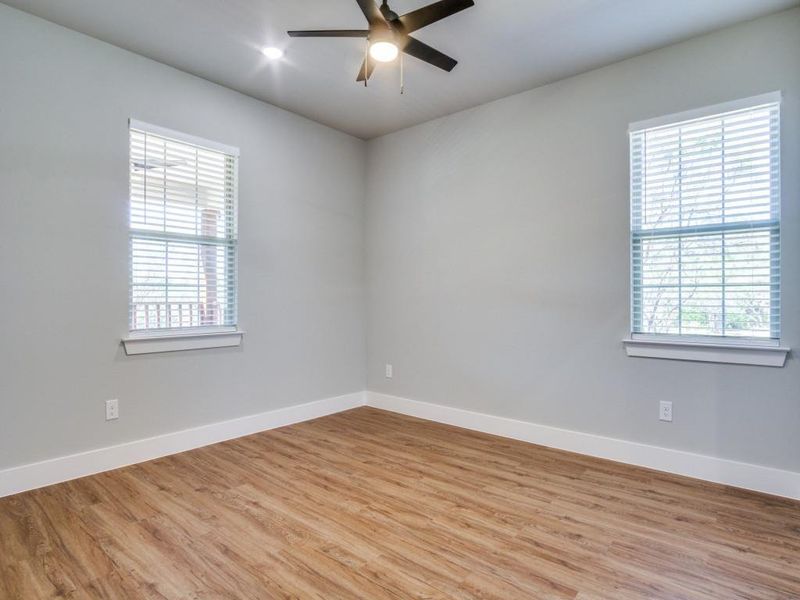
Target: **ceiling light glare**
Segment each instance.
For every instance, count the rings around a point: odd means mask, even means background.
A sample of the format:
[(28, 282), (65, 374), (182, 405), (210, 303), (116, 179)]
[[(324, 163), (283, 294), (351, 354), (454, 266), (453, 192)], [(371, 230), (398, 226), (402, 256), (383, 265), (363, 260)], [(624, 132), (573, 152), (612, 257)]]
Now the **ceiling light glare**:
[(276, 60), (281, 58), (284, 54), (282, 50), (278, 48), (274, 47), (266, 47), (262, 49), (262, 54), (271, 60)]
[(391, 62), (397, 58), (399, 51), (397, 46), (390, 42), (375, 42), (370, 47), (370, 56), (375, 60), (379, 62)]

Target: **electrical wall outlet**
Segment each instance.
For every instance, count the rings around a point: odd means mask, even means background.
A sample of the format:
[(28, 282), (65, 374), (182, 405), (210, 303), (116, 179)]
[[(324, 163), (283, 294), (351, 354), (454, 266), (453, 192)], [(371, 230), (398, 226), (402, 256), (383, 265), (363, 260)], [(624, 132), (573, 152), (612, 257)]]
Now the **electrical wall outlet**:
[(670, 401), (661, 401), (659, 407), (659, 420), (667, 422), (673, 422), (673, 403)]
[(105, 401), (105, 405), (106, 421), (114, 420), (119, 418), (119, 410), (118, 399), (111, 399)]
[(393, 378), (393, 368), (391, 364), (386, 364), (385, 367), (385, 377), (389, 379)]

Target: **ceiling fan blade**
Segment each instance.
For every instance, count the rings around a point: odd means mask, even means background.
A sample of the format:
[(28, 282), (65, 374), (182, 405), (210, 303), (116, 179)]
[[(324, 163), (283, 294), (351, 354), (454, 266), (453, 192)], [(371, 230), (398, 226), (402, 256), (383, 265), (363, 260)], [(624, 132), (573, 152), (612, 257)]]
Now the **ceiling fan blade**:
[(371, 26), (378, 25), (385, 25), (385, 20), (374, 0), (356, 0), (364, 15)]
[(474, 6), (474, 0), (441, 0), (432, 4), (406, 14), (398, 18), (406, 32), (410, 33), (454, 14), (470, 7)]
[(457, 65), (457, 61), (435, 49), (407, 35), (407, 42), (403, 48), (403, 52), (437, 67), (449, 72)]
[[(365, 68), (367, 64), (366, 58), (362, 63), (357, 79), (358, 82), (361, 82), (365, 80)], [(366, 79), (369, 79), (372, 75), (374, 71), (375, 67), (375, 61), (369, 61), (368, 68), (366, 75)]]
[(399, 19), (398, 15), (393, 11), (389, 7), (387, 3), (382, 3), (379, 10), (386, 21), (391, 24), (392, 21)]
[(302, 30), (300, 31), (289, 31), (287, 32), (290, 37), (328, 37), (361, 38), (365, 38), (369, 35), (369, 30)]

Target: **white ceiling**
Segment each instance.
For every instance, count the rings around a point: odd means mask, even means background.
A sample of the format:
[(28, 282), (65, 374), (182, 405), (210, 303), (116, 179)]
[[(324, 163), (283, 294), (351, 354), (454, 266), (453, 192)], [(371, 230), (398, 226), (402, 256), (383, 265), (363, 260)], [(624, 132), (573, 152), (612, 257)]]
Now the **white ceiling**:
[[(364, 53), (364, 42), (357, 39), (288, 39), (286, 29), (365, 28), (366, 22), (354, 0), (1, 0), (7, 4), (282, 107), (362, 138), (371, 138), (610, 63), (725, 26), (797, 5), (800, 0), (476, 0), (476, 6), (417, 32), (414, 36), (461, 61), (450, 74), (410, 58), (406, 59), (406, 94), (400, 97), (398, 65), (379, 66), (367, 89), (354, 82)], [(399, 15), (429, 3), (433, 0), (395, 0), (389, 3)], [(258, 52), (262, 46), (279, 46), (287, 53), (281, 61), (272, 63)]]

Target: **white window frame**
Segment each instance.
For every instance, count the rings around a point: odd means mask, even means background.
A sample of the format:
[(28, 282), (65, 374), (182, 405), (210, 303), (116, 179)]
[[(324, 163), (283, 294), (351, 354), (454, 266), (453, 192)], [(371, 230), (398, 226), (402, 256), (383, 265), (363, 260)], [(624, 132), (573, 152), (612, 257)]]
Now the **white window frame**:
[[(631, 263), (630, 304), (631, 333), (623, 342), (628, 356), (654, 358), (779, 367), (783, 367), (790, 349), (781, 345), (779, 339), (765, 339), (685, 335), (660, 335), (634, 332), (635, 309), (634, 286), (633, 231), (629, 247)], [(781, 92), (774, 92), (632, 123), (629, 127), (629, 134), (640, 131), (708, 117), (729, 112), (781, 102)], [(631, 208), (633, 204), (633, 184), (631, 180)]]
[[(232, 326), (207, 326), (166, 329), (130, 330), (122, 339), (126, 354), (131, 355), (240, 346), (244, 332), (239, 328), (237, 316), (237, 324)], [(134, 129), (177, 141), (218, 151), (239, 158), (239, 148), (130, 118), (128, 130)], [(235, 278), (235, 301), (238, 305), (238, 273)], [(234, 211), (238, 211), (238, 198), (234, 198)], [(128, 232), (129, 239), (135, 234), (129, 227)], [(130, 216), (130, 190), (127, 205)], [(129, 261), (128, 272), (130, 277), (132, 266)], [(129, 304), (128, 309), (130, 312), (130, 280), (129, 283)], [(127, 174), (130, 183), (130, 162)]]

